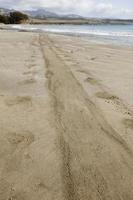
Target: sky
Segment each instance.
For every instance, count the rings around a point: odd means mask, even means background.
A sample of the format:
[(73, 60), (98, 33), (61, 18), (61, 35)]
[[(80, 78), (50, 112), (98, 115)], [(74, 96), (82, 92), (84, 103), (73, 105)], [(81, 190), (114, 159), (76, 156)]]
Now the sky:
[(98, 17), (105, 18), (103, 17), (116, 18), (128, 18), (133, 19), (133, 0), (0, 0), (0, 7), (3, 7), (16, 9), (23, 10), (41, 8), (45, 8), (51, 11), (53, 11), (57, 13), (70, 14), (76, 14), (89, 17)]

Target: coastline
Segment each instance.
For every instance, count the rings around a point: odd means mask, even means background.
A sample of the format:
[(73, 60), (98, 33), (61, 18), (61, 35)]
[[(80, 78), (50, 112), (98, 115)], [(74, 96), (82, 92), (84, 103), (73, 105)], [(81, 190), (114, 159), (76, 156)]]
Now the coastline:
[(76, 199), (84, 200), (89, 199), (93, 200), (108, 199), (118, 200), (119, 199), (127, 200), (132, 199), (133, 193), (133, 180), (132, 169), (133, 161), (132, 157), (133, 153), (133, 95), (132, 91), (133, 79), (132, 61), (133, 57), (133, 47), (120, 46), (102, 43), (90, 42), (87, 38), (43, 33), (22, 32), (8, 31), (4, 30), (0, 32), (0, 105), (1, 111), (0, 122), (0, 128), (1, 132), (0, 139), (1, 164), (0, 171), (0, 199), (13, 199), (36, 200), (40, 199), (55, 200), (66, 200)]
[(79, 37), (87, 39), (91, 42), (110, 44), (111, 44), (119, 46), (133, 46), (133, 42), (132, 37), (133, 39), (133, 32), (132, 34), (133, 28), (133, 26), (123, 25), (116, 26), (116, 25), (92, 25), (94, 26), (90, 25), (59, 25), (55, 24), (55, 25), (50, 24), (46, 25), (46, 24), (42, 25), (38, 25), (18, 24), (13, 24), (11, 25), (0, 25), (0, 29), (2, 30), (6, 30), (22, 32), (23, 32), (44, 33), (49, 34), (65, 35), (73, 37)]

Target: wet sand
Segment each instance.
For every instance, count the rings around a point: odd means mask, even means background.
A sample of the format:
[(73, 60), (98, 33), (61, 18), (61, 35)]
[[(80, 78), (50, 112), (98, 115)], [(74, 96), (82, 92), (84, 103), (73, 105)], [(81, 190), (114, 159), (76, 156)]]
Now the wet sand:
[(59, 36), (51, 34), (27, 33), (4, 31), (0, 31), (0, 38), (0, 133), (0, 200), (75, 200), (132, 200), (133, 194), (133, 95), (133, 68), (132, 64), (133, 54), (133, 47), (116, 46), (99, 43), (95, 43), (83, 38), (67, 36)]

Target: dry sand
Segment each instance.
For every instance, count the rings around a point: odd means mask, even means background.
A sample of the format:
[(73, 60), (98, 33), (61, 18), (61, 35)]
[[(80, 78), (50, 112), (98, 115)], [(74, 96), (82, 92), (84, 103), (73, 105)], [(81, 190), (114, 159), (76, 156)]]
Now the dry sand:
[(91, 42), (86, 39), (82, 38), (66, 36), (58, 36), (53, 34), (25, 33), (5, 31), (1, 31), (0, 34), (0, 200), (133, 200), (133, 87), (133, 47), (121, 47)]

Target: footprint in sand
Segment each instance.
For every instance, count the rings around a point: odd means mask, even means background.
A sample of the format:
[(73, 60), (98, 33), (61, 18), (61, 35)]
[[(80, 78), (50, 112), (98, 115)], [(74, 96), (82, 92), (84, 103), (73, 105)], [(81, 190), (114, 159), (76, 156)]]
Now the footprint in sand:
[(6, 162), (5, 169), (4, 167), (5, 172), (11, 173), (15, 171), (15, 172), (19, 170), (20, 170), (24, 157), (25, 148), (26, 150), (28, 146), (32, 144), (35, 140), (34, 135), (29, 131), (24, 131), (19, 133), (13, 132), (7, 134), (7, 139), (9, 143), (10, 143), (13, 148), (11, 149), (14, 149), (11, 153)]
[(109, 100), (115, 100), (119, 101), (119, 98), (117, 96), (110, 94), (107, 92), (97, 92), (96, 95), (98, 98)]
[(80, 70), (80, 69), (75, 71), (85, 74), (90, 75), (90, 73), (86, 70)]
[(36, 83), (36, 82), (35, 78), (32, 78), (19, 82), (20, 85), (24, 85)]
[(129, 128), (133, 130), (133, 119), (125, 119), (121, 122), (124, 124), (126, 128)]
[(8, 142), (12, 144), (12, 145), (16, 145), (23, 144), (24, 146), (28, 146), (35, 141), (34, 135), (29, 131), (23, 131), (22, 133), (18, 133), (14, 132), (10, 133), (7, 134), (7, 138)]
[(30, 68), (28, 69), (30, 69), (36, 66), (35, 64), (32, 64), (26, 67)]
[(48, 79), (52, 77), (54, 74), (52, 71), (48, 70), (47, 71), (45, 75), (47, 79), (48, 77)]
[(97, 59), (97, 57), (91, 57), (93, 58), (89, 59), (93, 61)]
[(85, 82), (87, 82), (91, 84), (92, 85), (99, 85), (99, 84), (98, 80), (95, 79), (91, 77), (87, 77), (89, 78), (85, 79)]
[(96, 96), (97, 97), (103, 99), (107, 100), (106, 101), (106, 103), (110, 103), (116, 106), (117, 110), (118, 110), (124, 114), (131, 116), (133, 115), (132, 111), (130, 111), (126, 105), (122, 102), (123, 101), (116, 96), (111, 94), (108, 94), (110, 93), (103, 91), (105, 92), (99, 92), (95, 94)]
[(18, 97), (14, 97), (6, 99), (5, 102), (7, 106), (13, 106), (17, 104), (28, 104), (26, 103), (30, 104), (28, 103), (32, 104), (32, 98), (29, 96), (16, 96)]
[(38, 179), (40, 180), (36, 180), (35, 186), (35, 190), (44, 190), (42, 191), (47, 190), (51, 191), (50, 190), (49, 186), (47, 186), (47, 184), (42, 180), (41, 179), (43, 178)]
[(35, 56), (36, 55), (31, 55), (31, 58), (34, 58)]
[(31, 71), (26, 71), (28, 72), (23, 72), (23, 75), (28, 75), (32, 73)]
[(26, 71), (28, 72), (24, 72), (23, 75), (27, 75), (31, 74), (34, 75), (38, 73), (37, 71)]

